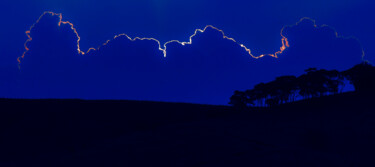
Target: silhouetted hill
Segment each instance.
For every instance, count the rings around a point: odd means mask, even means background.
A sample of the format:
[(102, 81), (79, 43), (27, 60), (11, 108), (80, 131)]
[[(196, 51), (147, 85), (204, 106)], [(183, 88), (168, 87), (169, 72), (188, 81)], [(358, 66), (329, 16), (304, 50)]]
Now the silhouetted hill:
[(300, 101), (271, 108), (253, 108), (249, 111), (235, 111), (232, 107), (189, 104), (131, 101), (95, 101), (73, 100), (21, 100), (1, 99), (0, 104), (2, 108), (0, 115), (0, 166), (135, 166), (315, 166), (373, 166), (375, 162), (373, 158), (375, 147), (375, 116), (372, 96), (366, 96), (356, 93), (346, 93), (338, 95)]

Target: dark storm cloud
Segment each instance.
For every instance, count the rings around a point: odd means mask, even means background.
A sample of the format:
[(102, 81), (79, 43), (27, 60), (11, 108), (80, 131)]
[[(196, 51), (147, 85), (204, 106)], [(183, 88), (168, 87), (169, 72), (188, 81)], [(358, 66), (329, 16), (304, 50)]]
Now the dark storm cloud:
[[(85, 54), (81, 51), (79, 46), (80, 38), (72, 23), (61, 21), (61, 15), (46, 13), (31, 29), (29, 34), (30, 40), (26, 42), (26, 50), (24, 57), (20, 59), (20, 67), (21, 71), (15, 82), (11, 95), (19, 97), (54, 98), (114, 99), (127, 99), (189, 102), (215, 104), (225, 104), (233, 91), (247, 89), (260, 82), (270, 80), (279, 75), (300, 74), (305, 69), (311, 67), (335, 69), (343, 70), (361, 62), (362, 50), (358, 41), (351, 38), (338, 37), (333, 29), (327, 26), (319, 27), (309, 19), (305, 19), (295, 25), (286, 27), (281, 33), (285, 38), (283, 47), (287, 43), (291, 46), (275, 58), (268, 55), (258, 59), (251, 57), (244, 47), (235, 40), (225, 36), (223, 32), (213, 27), (208, 27), (192, 36), (190, 42), (170, 42), (165, 46), (155, 39), (149, 38), (131, 38), (126, 35), (120, 35), (99, 47)], [(167, 57), (162, 53), (166, 49)], [(348, 58), (352, 61), (340, 61)]]

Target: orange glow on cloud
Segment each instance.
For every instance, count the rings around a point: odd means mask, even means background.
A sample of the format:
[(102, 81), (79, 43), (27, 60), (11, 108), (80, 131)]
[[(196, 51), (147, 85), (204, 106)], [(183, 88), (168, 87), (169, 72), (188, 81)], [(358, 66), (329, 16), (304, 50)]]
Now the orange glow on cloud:
[[(223, 38), (234, 42), (246, 50), (251, 57), (257, 59), (266, 56), (271, 56), (277, 58), (277, 55), (282, 53), (288, 46), (289, 48), (289, 43), (286, 37), (283, 36), (282, 41), (282, 45), (280, 48), (280, 50), (273, 54), (264, 54), (259, 56), (255, 56), (252, 54), (250, 49), (249, 49), (244, 45), (239, 43), (233, 38), (231, 38), (225, 35), (224, 31), (215, 27), (211, 25), (207, 25), (204, 29), (196, 29), (193, 35), (190, 36), (188, 42), (181, 42), (177, 40), (172, 40), (167, 42), (162, 45), (161, 45), (160, 41), (154, 38), (142, 38), (138, 37), (132, 38), (130, 37), (126, 34), (120, 34), (115, 36), (114, 39), (119, 38), (117, 37), (124, 36), (128, 38), (128, 39), (132, 41), (141, 40), (151, 40), (157, 42), (159, 46), (159, 50), (163, 52), (164, 57), (168, 56), (167, 55), (167, 45), (171, 43), (178, 43), (183, 46), (187, 45), (191, 45), (193, 43), (192, 39), (199, 33), (203, 33), (208, 29), (206, 28), (211, 28), (220, 32), (223, 36)], [(100, 50), (100, 46), (99, 48), (90, 48), (87, 53), (93, 50)], [(107, 45), (110, 41), (111, 40), (107, 40), (102, 46), (103, 46)]]
[[(196, 36), (199, 33), (203, 33), (208, 29), (206, 28), (211, 28), (216, 30), (222, 33), (224, 39), (226, 39), (234, 42), (237, 44), (247, 52), (251, 57), (256, 59), (261, 58), (265, 56), (270, 56), (278, 59), (278, 55), (282, 54), (290, 45), (288, 39), (283, 35), (283, 31), (285, 27), (282, 29), (280, 34), (282, 37), (281, 41), (282, 45), (280, 48), (280, 50), (274, 53), (270, 54), (262, 54), (258, 56), (252, 54), (250, 49), (243, 44), (242, 44), (238, 42), (233, 38), (226, 36), (223, 30), (217, 28), (211, 25), (207, 25), (204, 29), (196, 29), (193, 35), (190, 36), (188, 42), (181, 42), (177, 40), (172, 40), (167, 42), (162, 45), (159, 40), (158, 40), (154, 38), (142, 38), (138, 37), (132, 38), (125, 34), (120, 34), (115, 36), (113, 39), (116, 39), (117, 37), (124, 36), (128, 38), (128, 39), (132, 41), (141, 40), (146, 40), (153, 41), (157, 42), (159, 47), (158, 49), (163, 52), (164, 57), (168, 56), (167, 55), (167, 45), (171, 43), (178, 43), (181, 45), (190, 45), (194, 42), (192, 42), (192, 38)], [(58, 26), (61, 26), (61, 24), (69, 25), (76, 35), (78, 39), (77, 40), (77, 51), (79, 55), (84, 55), (85, 53), (86, 52), (81, 51), (80, 46), (79, 44), (81, 39), (80, 38), (76, 29), (75, 29), (73, 24), (68, 21), (62, 21), (62, 14), (48, 11), (49, 12), (44, 12), (39, 18), (30, 28), (30, 29), (25, 32), (28, 38), (24, 44), (25, 50), (22, 56), (18, 57), (17, 60), (20, 66), (21, 60), (25, 57), (26, 53), (30, 50), (27, 46), (27, 45), (32, 39), (30, 32), (41, 19), (44, 15), (58, 16), (59, 18)], [(95, 50), (99, 50), (101, 48), (99, 47), (97, 48), (89, 48), (87, 52), (86, 53), (88, 53)], [(308, 18), (303, 18), (298, 22), (295, 24), (298, 25), (301, 21), (305, 19), (310, 19)], [(103, 46), (107, 45), (110, 40), (108, 40), (101, 46)], [(315, 20), (314, 23), (315, 25)]]
[[(28, 51), (30, 50), (27, 46), (28, 43), (32, 41), (32, 37), (30, 35), (31, 30), (34, 28), (37, 23), (41, 20), (43, 16), (48, 14), (52, 16), (58, 16), (59, 18), (58, 26), (61, 26), (61, 24), (68, 24), (74, 32), (76, 35), (78, 39), (77, 40), (77, 50), (78, 54), (85, 54), (84, 52), (80, 50), (79, 41), (80, 43), (80, 37), (78, 34), (77, 30), (75, 29), (73, 24), (68, 21), (62, 21), (62, 14), (58, 13), (53, 13), (55, 12), (46, 11), (48, 12), (44, 12), (39, 18), (30, 28), (30, 29), (25, 32), (28, 38), (24, 44), (25, 51), (24, 52), (22, 55), (23, 56), (18, 57), (17, 60), (19, 64), (20, 65), (21, 61), (21, 59), (23, 59)], [(19, 65), (19, 69), (20, 67)]]

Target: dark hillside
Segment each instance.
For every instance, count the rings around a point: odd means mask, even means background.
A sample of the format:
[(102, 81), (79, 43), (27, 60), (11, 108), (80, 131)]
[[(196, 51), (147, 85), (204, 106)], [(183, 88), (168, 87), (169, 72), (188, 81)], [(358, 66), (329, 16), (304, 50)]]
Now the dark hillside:
[(296, 102), (266, 109), (251, 109), (252, 111), (235, 112), (231, 107), (187, 104), (129, 101), (94, 101), (72, 100), (15, 100), (1, 99), (0, 104), (3, 109), (0, 113), (0, 166), (135, 166), (373, 166), (375, 162), (373, 157), (375, 153), (375, 111), (372, 96), (366, 96), (355, 93), (347, 93), (339, 95), (330, 96)]

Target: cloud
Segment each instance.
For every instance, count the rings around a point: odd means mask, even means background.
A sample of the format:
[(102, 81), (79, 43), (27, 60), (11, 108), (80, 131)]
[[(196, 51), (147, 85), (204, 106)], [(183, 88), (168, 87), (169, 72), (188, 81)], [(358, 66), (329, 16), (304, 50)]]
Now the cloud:
[(304, 18), (292, 26), (286, 26), (281, 33), (288, 39), (290, 46), (280, 57), (282, 57), (281, 61), (285, 62), (287, 64), (294, 64), (295, 66), (310, 67), (314, 67), (343, 70), (347, 69), (353, 66), (353, 64), (360, 62), (363, 55), (362, 47), (357, 39), (353, 37), (345, 37), (339, 36), (337, 32), (333, 28), (326, 25), (318, 26), (313, 19)]
[(124, 34), (118, 35), (97, 48), (92, 48), (85, 52), (81, 51), (79, 44), (80, 38), (77, 31), (72, 23), (62, 21), (62, 15), (46, 11), (27, 32), (29, 38), (25, 44), (25, 53), (19, 58), (20, 72), (14, 81), (13, 87), (6, 87), (14, 91), (7, 91), (7, 97), (11, 96), (31, 98), (72, 98), (95, 99), (125, 99), (186, 102), (214, 104), (226, 104), (233, 91), (247, 89), (257, 83), (270, 80), (280, 75), (301, 74), (305, 68), (312, 67), (343, 70), (352, 66), (361, 61), (362, 49), (358, 41), (353, 38), (347, 38), (339, 37), (333, 29), (327, 26), (317, 26), (311, 19), (303, 19), (295, 25), (284, 27), (281, 32), (281, 47), (276, 53), (259, 55), (252, 55), (250, 49), (227, 35), (221, 30), (212, 26), (208, 26), (203, 29), (198, 29), (189, 37), (188, 42), (172, 41), (162, 44), (155, 38), (132, 38)]
[[(48, 59), (54, 56), (66, 55), (73, 56), (77, 54), (82, 54), (83, 52), (81, 51), (79, 46), (80, 38), (77, 32), (72, 23), (66, 21), (62, 21), (62, 15), (51, 12), (45, 12), (30, 28), (30, 29), (25, 32), (28, 38), (24, 45), (25, 45), (25, 51), (22, 56), (18, 58), (18, 61), (21, 65), (21, 61), (28, 55), (39, 56), (43, 56), (47, 55), (49, 56), (38, 58), (33, 58), (34, 60), (36, 59), (48, 61)], [(28, 60), (31, 61), (32, 59)]]

